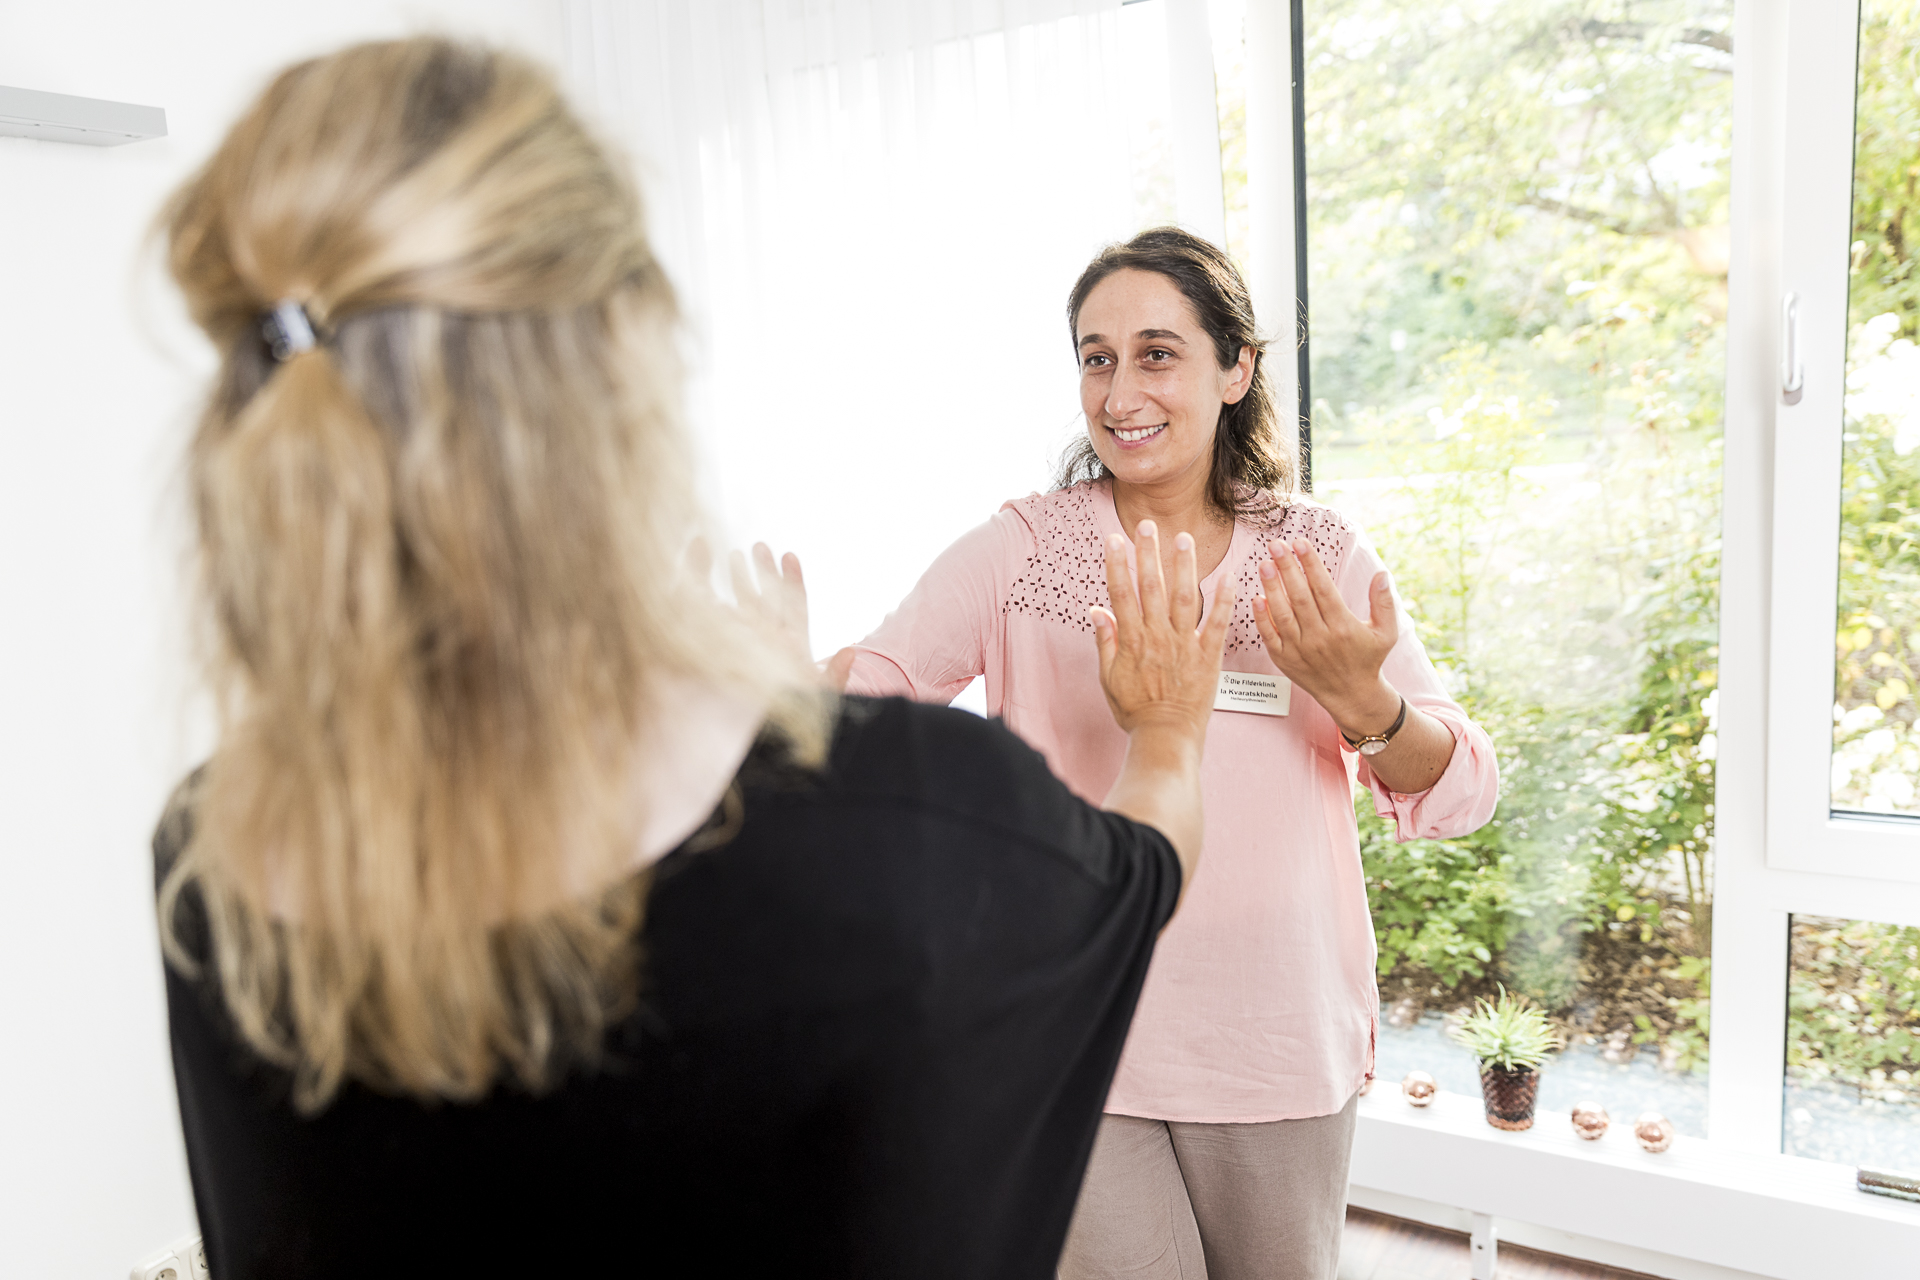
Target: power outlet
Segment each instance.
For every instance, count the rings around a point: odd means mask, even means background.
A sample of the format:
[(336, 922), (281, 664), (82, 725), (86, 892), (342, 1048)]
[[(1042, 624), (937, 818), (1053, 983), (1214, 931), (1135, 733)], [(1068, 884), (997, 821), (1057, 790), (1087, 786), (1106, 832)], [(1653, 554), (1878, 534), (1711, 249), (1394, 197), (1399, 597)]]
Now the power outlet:
[(203, 1242), (197, 1234), (182, 1239), (135, 1265), (130, 1274), (130, 1280), (210, 1280)]
[(187, 1265), (171, 1248), (167, 1248), (136, 1264), (130, 1272), (130, 1280), (191, 1280), (191, 1273)]

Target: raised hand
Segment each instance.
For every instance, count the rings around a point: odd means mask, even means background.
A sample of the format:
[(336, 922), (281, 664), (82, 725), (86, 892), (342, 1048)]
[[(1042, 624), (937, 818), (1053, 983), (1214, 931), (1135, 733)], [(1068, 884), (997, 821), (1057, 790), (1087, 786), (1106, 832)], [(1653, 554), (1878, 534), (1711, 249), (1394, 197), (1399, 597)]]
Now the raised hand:
[(1129, 732), (1146, 722), (1165, 721), (1202, 736), (1217, 693), (1220, 661), (1234, 602), (1232, 582), (1222, 581), (1204, 625), (1200, 625), (1202, 607), (1193, 538), (1184, 532), (1176, 535), (1174, 581), (1170, 591), (1164, 579), (1157, 530), (1152, 522), (1142, 521), (1137, 532), (1138, 593), (1128, 571), (1124, 537), (1109, 537), (1105, 550), (1105, 566), (1112, 609), (1095, 606), (1090, 612), (1096, 635), (1102, 687), (1117, 724)]
[(1275, 540), (1269, 544), (1269, 558), (1260, 565), (1263, 594), (1253, 599), (1255, 624), (1270, 657), (1283, 675), (1316, 699), (1344, 731), (1354, 736), (1383, 731), (1399, 714), (1399, 696), (1381, 676), (1381, 667), (1398, 640), (1398, 618), (1387, 573), (1376, 573), (1369, 591), (1370, 618), (1362, 620), (1347, 605), (1317, 552), (1303, 538), (1290, 542)]
[(746, 555), (736, 549), (729, 555), (729, 574), (737, 604), (743, 614), (811, 659), (806, 590), (800, 562), (790, 551), (777, 564), (770, 548), (763, 542), (753, 545), (751, 574)]
[(1194, 542), (1186, 532), (1176, 536), (1174, 582), (1170, 592), (1164, 580), (1157, 529), (1145, 520), (1137, 530), (1138, 592), (1128, 571), (1125, 540), (1117, 534), (1106, 542), (1105, 565), (1112, 608), (1092, 607), (1102, 688), (1116, 721), (1128, 735), (1127, 753), (1104, 807), (1162, 831), (1182, 864), (1184, 890), (1198, 861), (1203, 837), (1204, 819), (1199, 770), (1218, 684), (1220, 661), (1235, 601), (1231, 581), (1223, 580), (1203, 624)]

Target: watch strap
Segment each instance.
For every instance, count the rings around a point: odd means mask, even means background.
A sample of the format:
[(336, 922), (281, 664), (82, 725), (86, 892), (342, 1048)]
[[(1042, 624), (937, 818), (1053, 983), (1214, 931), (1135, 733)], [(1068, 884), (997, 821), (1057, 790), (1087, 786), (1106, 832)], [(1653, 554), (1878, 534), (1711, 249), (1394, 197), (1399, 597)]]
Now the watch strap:
[(1382, 744), (1389, 743), (1405, 724), (1407, 716), (1408, 704), (1403, 694), (1400, 698), (1399, 711), (1394, 721), (1384, 732), (1377, 734), (1365, 735), (1357, 739), (1346, 734), (1344, 730), (1340, 730), (1341, 736), (1348, 746), (1357, 750), (1364, 744), (1374, 742)]

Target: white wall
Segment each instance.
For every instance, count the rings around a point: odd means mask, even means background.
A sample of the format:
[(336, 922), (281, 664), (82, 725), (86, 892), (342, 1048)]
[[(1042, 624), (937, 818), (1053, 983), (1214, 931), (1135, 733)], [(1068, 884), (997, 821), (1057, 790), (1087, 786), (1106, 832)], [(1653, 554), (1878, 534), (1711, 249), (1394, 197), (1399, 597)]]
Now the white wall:
[(558, 21), (544, 0), (454, 0), (409, 4), (351, 0), (303, 6), (206, 0), (187, 5), (110, 0), (45, 4), (0, 0), (0, 84), (165, 107), (169, 138), (106, 150), (0, 137), (0, 921), (0, 1276), (42, 1278), (123, 1276), (139, 1256), (195, 1229), (168, 1063), (147, 849), (149, 830), (172, 783), (191, 762), (175, 626), (179, 525), (167, 502), (193, 394), (211, 360), (162, 289), (149, 283), (136, 299), (136, 252), (153, 211), (272, 72), (287, 61), (353, 40), (430, 29), (486, 34), (554, 61)]

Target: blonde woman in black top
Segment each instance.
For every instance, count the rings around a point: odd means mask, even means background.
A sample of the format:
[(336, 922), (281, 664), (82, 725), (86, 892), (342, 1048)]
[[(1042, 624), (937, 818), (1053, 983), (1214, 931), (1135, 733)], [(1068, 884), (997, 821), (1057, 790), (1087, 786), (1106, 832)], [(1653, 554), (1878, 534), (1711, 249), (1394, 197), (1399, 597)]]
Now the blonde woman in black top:
[[(223, 711), (217, 750), (179, 793), (155, 840), (175, 1064), (196, 1202), (216, 1276), (415, 1276), (475, 1265), (500, 1274), (581, 1274), (590, 1266), (712, 1274), (1048, 1276), (1155, 936), (1171, 914), (1201, 837), (1197, 768), (1225, 624), (1200, 620), (1191, 538), (1176, 537), (1172, 584), (1154, 566), (1135, 587), (1117, 548), (1108, 562), (1114, 609), (1095, 618), (1104, 685), (1131, 746), (1104, 811), (1074, 799), (1010, 733), (960, 712), (825, 694), (800, 646), (723, 608), (673, 568), (698, 523), (676, 406), (673, 299), (643, 236), (636, 195), (540, 73), (513, 56), (427, 39), (355, 47), (281, 73), (165, 212), (171, 271), (223, 362), (189, 455), (208, 677)], [(761, 607), (774, 614), (800, 606), (797, 569), (764, 557)]]

